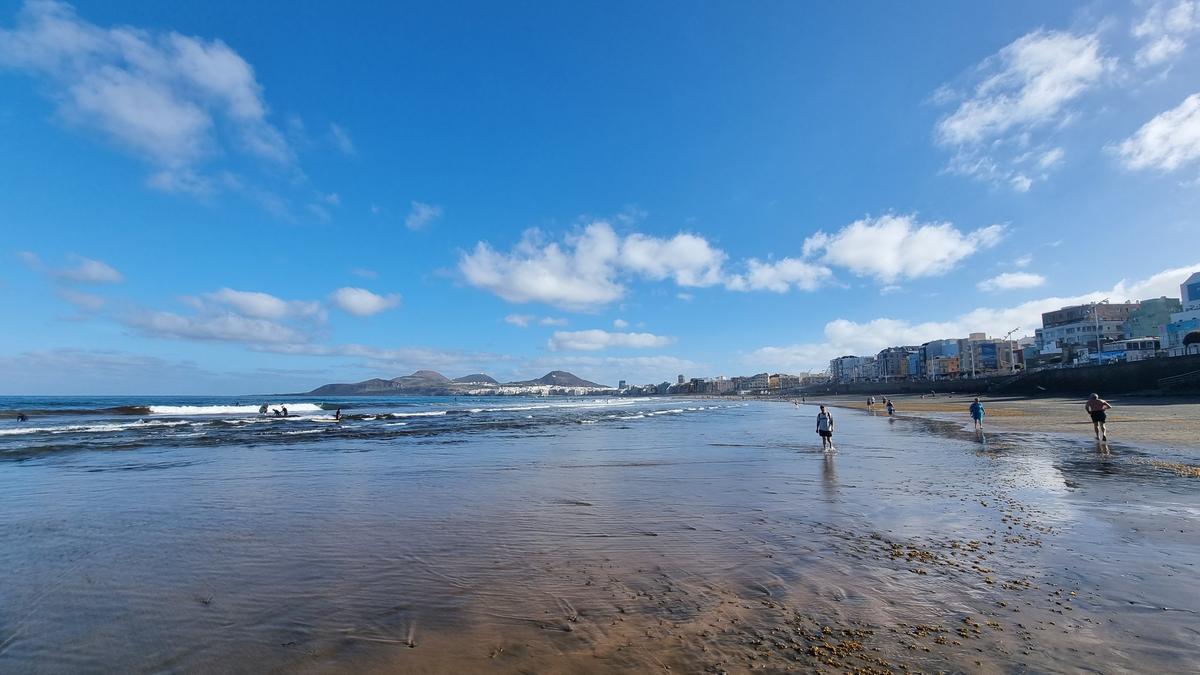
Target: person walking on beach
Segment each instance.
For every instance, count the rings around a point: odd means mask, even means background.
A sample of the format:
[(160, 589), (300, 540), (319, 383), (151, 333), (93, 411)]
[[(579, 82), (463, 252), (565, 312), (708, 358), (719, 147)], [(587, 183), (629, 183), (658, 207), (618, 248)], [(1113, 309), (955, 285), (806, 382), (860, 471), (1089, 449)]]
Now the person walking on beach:
[(1106, 422), (1106, 411), (1113, 408), (1108, 402), (1102, 399), (1096, 393), (1092, 393), (1085, 405), (1085, 409), (1088, 413), (1093, 423), (1096, 439), (1099, 440), (1107, 441)]
[(977, 397), (970, 406), (970, 414), (974, 422), (975, 430), (978, 431), (983, 431), (983, 425), (984, 407)]
[(826, 409), (825, 405), (820, 405), (820, 411), (817, 417), (816, 424), (816, 431), (822, 440), (822, 451), (829, 452), (833, 450), (832, 438), (834, 427), (834, 422), (831, 414)]
[(886, 398), (884, 400), (886, 405), (888, 416), (894, 416), (895, 407), (893, 401), (890, 399)]
[(870, 396), (867, 400), (867, 408), (869, 412), (873, 411), (873, 407), (875, 403), (875, 396)]

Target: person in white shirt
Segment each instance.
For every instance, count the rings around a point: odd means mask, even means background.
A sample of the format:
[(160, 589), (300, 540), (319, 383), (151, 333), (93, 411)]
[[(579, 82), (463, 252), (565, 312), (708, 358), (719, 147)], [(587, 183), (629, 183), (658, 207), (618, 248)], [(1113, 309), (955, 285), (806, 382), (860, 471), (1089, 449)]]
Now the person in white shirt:
[(832, 438), (834, 427), (834, 421), (832, 416), (822, 404), (817, 418), (816, 431), (821, 438), (823, 451), (829, 452), (833, 450)]

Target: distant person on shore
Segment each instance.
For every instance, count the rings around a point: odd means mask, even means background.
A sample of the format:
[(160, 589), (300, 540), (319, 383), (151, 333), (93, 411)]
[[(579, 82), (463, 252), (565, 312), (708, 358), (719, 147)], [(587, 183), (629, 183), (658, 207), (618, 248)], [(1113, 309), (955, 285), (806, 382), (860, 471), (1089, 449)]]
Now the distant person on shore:
[(984, 407), (978, 398), (975, 398), (969, 409), (976, 431), (982, 431), (983, 427)]
[(1096, 440), (1100, 440), (1107, 441), (1106, 422), (1106, 411), (1113, 408), (1108, 402), (1102, 399), (1094, 392), (1085, 404), (1085, 408), (1091, 418), (1094, 428)]
[(820, 405), (820, 411), (817, 416), (816, 425), (816, 431), (822, 440), (822, 447), (823, 451), (829, 452), (833, 450), (832, 438), (834, 427), (834, 421), (831, 414), (827, 411), (825, 405)]
[(873, 407), (875, 404), (875, 396), (870, 396), (867, 400), (867, 408), (869, 412), (873, 411)]
[(886, 406), (888, 416), (893, 416), (895, 409), (894, 403), (891, 399), (886, 398), (884, 399)]

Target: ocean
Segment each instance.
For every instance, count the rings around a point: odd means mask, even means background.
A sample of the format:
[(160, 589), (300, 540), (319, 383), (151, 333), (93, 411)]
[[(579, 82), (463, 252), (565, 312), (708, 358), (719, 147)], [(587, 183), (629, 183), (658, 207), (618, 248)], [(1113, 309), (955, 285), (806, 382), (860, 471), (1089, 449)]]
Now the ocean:
[[(1156, 469), (1146, 449), (1115, 443), (1108, 446), (1047, 434), (972, 434), (967, 420), (896, 418), (835, 409), (837, 453), (821, 453), (813, 406), (731, 399), (166, 397), (8, 398), (0, 406), (0, 672), (663, 672), (731, 672), (841, 667), (886, 670), (1183, 672), (1200, 670), (1194, 646), (1200, 639), (1200, 494), (1193, 479)], [(256, 413), (262, 403), (290, 409), (286, 418)]]

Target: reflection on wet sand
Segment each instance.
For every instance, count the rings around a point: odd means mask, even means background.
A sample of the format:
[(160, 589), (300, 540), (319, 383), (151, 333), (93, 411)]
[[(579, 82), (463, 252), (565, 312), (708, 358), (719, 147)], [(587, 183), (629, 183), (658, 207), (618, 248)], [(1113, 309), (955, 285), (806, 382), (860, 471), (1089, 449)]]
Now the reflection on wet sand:
[[(0, 565), (25, 582), (0, 587), (0, 670), (427, 672), (702, 672), (842, 668), (864, 673), (947, 670), (976, 672), (1110, 670), (1181, 672), (1200, 668), (1193, 647), (1200, 630), (1200, 540), (1195, 536), (1200, 500), (1190, 479), (1151, 467), (1135, 450), (1116, 445), (1102, 457), (1091, 446), (1030, 434), (977, 437), (952, 424), (841, 413), (838, 452), (824, 455), (809, 428), (814, 408), (755, 404), (694, 418), (646, 417), (615, 428), (579, 425), (472, 436), (462, 444), (407, 439), (401, 444), (207, 448), (202, 462), (193, 448), (68, 456), (1, 467)], [(96, 471), (139, 462), (162, 467), (149, 471)]]

